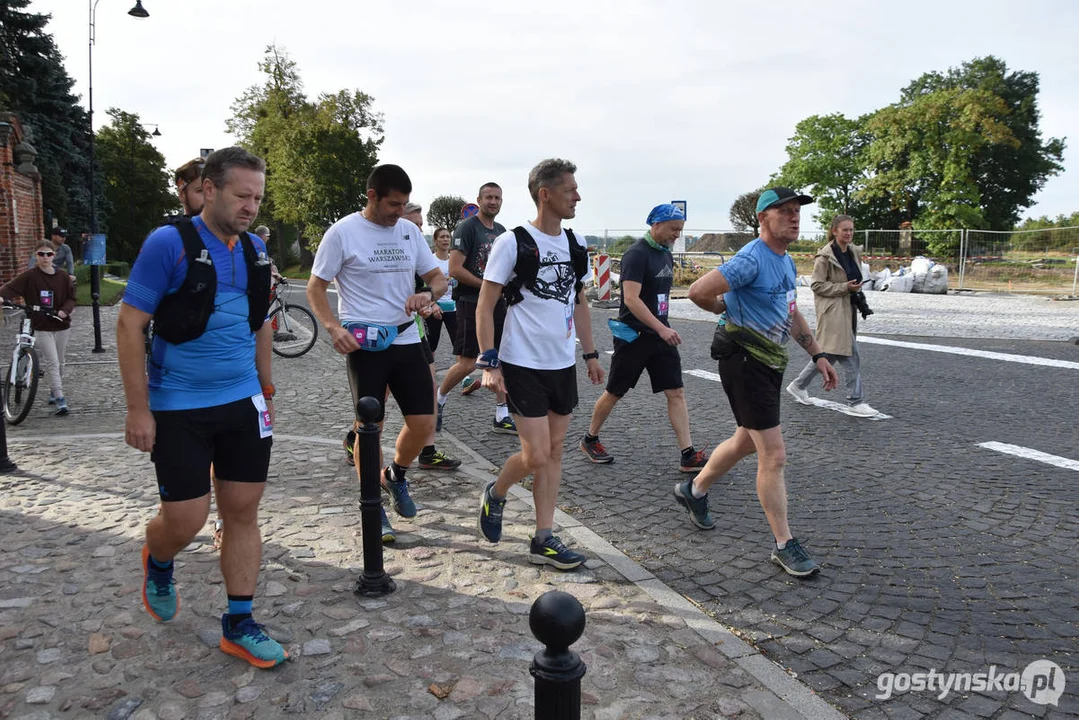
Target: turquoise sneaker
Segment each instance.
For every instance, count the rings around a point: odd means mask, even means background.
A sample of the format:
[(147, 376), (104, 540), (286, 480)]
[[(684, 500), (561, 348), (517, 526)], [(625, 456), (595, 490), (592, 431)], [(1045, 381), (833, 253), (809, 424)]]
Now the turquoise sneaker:
[(228, 614), (222, 614), (222, 637), (219, 643), (220, 649), (226, 654), (243, 659), (255, 667), (267, 669), (280, 664), (289, 658), (287, 651), (275, 640), (266, 635), (262, 626), (250, 618), (244, 620), (234, 629), (229, 629)]
[(180, 602), (173, 578), (173, 569), (163, 571), (152, 567), (150, 560), (150, 552), (148, 546), (144, 545), (141, 553), (144, 575), (142, 598), (145, 609), (156, 620), (163, 622), (171, 621), (178, 613)]

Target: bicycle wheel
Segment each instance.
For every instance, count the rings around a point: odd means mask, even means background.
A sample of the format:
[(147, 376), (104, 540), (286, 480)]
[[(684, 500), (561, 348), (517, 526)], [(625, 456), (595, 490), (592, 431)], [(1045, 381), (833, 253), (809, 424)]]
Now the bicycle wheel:
[(307, 308), (297, 305), (283, 304), (278, 310), (273, 313), (268, 321), (273, 325), (273, 352), (279, 356), (293, 358), (301, 356), (310, 350), (316, 342), (318, 331), (318, 325), (314, 316)]
[(4, 408), (5, 419), (9, 425), (16, 425), (22, 422), (30, 412), (37, 390), (39, 379), (39, 360), (33, 348), (22, 348), (17, 357), (15, 369), (15, 383), (10, 383), (11, 367), (5, 377)]

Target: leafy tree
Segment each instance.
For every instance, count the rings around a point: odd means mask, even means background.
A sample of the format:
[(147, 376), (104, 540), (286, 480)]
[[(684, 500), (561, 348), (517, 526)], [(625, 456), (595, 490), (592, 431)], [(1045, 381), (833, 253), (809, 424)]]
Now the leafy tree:
[(741, 194), (733, 203), (729, 212), (729, 219), (734, 230), (747, 233), (751, 232), (756, 236), (759, 231), (759, 223), (756, 211), (756, 205), (763, 188)]
[(468, 203), (465, 199), (459, 196), (442, 195), (432, 200), (428, 208), (427, 221), (432, 230), (438, 227), (445, 227), (452, 231), (461, 219), (462, 208)]
[[(33, 130), (31, 143), (38, 151), (36, 164), (42, 175), (43, 204), (61, 223), (72, 229), (89, 228), (89, 117), (71, 91), (74, 83), (64, 67), (63, 59), (50, 35), (44, 30), (51, 16), (24, 11), (30, 0), (0, 0), (0, 106), (17, 114), (24, 126)], [(101, 189), (99, 173), (97, 188), (99, 198)]]
[(852, 214), (855, 192), (865, 185), (866, 174), (861, 155), (869, 141), (863, 129), (864, 119), (853, 120), (837, 113), (823, 116), (813, 115), (799, 122), (786, 148), (789, 158), (775, 179), (777, 183), (800, 189), (812, 195), (821, 209), (832, 215), (837, 213)]
[(160, 224), (164, 215), (181, 207), (170, 185), (170, 176), (164, 156), (152, 145), (150, 133), (140, 124), (138, 115), (110, 107), (108, 114), (112, 119), (111, 124), (100, 129), (96, 136), (98, 165), (105, 179), (105, 198), (111, 211), (100, 216), (109, 229), (109, 258), (132, 263), (137, 255), (143, 240), (150, 230)]
[[(918, 96), (908, 103), (899, 103), (878, 111), (866, 124), (873, 139), (865, 154), (874, 172), (864, 192), (867, 197), (888, 198), (893, 207), (906, 208), (914, 219), (915, 228), (987, 228), (989, 224), (983, 213), (982, 200), (975, 175), (975, 156), (986, 148), (996, 146), (1014, 147), (1018, 142), (1000, 118), (1007, 111), (1003, 99), (985, 90), (948, 89)], [(935, 254), (947, 254), (954, 250), (951, 246), (930, 243), (928, 250)]]
[(1048, 178), (1062, 171), (1064, 138), (1041, 139), (1037, 101), (1040, 83), (1038, 73), (1025, 71), (1009, 71), (1005, 62), (994, 55), (975, 59), (945, 73), (929, 72), (915, 80), (902, 91), (902, 103), (914, 103), (918, 98), (943, 90), (977, 90), (993, 94), (1004, 102), (995, 119), (1008, 128), (1015, 142), (983, 144), (969, 159), (970, 173), (978, 189), (982, 217), (988, 228), (996, 230), (1009, 230), (1017, 221), (1021, 209), (1031, 205), (1035, 194), (1044, 186)]
[[(250, 87), (233, 105), (233, 117), (226, 124), (228, 130), (237, 136), (240, 144), (267, 160), (267, 187), (260, 217), (296, 226), (306, 240), (306, 248), (313, 251), (327, 228), (339, 218), (366, 205), (366, 178), (377, 163), (377, 151), (383, 140), (382, 115), (373, 111), (373, 99), (365, 93), (345, 90), (322, 94), (314, 103), (306, 98), (297, 66), (284, 49), (270, 44), (259, 67), (266, 77), (263, 85)], [(278, 225), (279, 255), (285, 256), (284, 239), (286, 234)]]

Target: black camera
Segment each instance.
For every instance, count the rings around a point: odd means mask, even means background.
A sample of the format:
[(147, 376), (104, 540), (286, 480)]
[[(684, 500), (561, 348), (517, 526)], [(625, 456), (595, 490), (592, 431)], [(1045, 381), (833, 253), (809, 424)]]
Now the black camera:
[(866, 298), (863, 291), (860, 290), (851, 294), (851, 296), (853, 303), (860, 313), (863, 319), (865, 319), (870, 315), (874, 314), (873, 310), (869, 308)]

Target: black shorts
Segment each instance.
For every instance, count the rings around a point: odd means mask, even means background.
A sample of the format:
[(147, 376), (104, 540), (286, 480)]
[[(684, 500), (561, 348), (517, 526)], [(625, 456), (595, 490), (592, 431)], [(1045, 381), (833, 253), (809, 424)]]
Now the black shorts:
[(150, 457), (155, 465), (160, 497), (163, 502), (175, 502), (203, 497), (209, 493), (211, 486), (210, 469), (212, 463), (215, 476), (221, 480), (258, 483), (266, 481), (273, 438), (260, 438), (260, 414), (250, 397), (222, 405), (189, 410), (153, 411), (156, 427), (155, 444)]
[(766, 430), (780, 425), (780, 397), (783, 373), (767, 366), (751, 356), (744, 349), (738, 348), (732, 352), (718, 359), (718, 368), (723, 387), (738, 425), (752, 430)]
[(614, 352), (610, 368), (606, 390), (616, 396), (621, 397), (636, 385), (643, 371), (648, 370), (652, 391), (654, 393), (683, 387), (680, 356), (677, 348), (665, 342), (657, 335), (649, 333), (642, 333), (632, 343), (614, 337)]
[[(457, 319), (458, 341), (461, 357), (472, 359), (479, 357), (479, 347), (475, 320), (477, 303), (468, 301), (457, 301)], [(496, 350), (500, 346), (506, 313), (506, 307), (504, 301), (500, 299), (495, 306), (494, 313), (495, 334), (494, 341)]]
[[(426, 336), (421, 337), (421, 346), (424, 357), (428, 365), (433, 364), (434, 362), (434, 354), (431, 346)], [(425, 334), (427, 331), (425, 327)]]
[(458, 357), (461, 353), (461, 339), (458, 333), (456, 311), (447, 312), (443, 310), (441, 318), (431, 317), (427, 319), (428, 339), (432, 352), (436, 352), (440, 341), (443, 327), (444, 327), (452, 345), (452, 354)]
[(557, 370), (538, 370), (510, 364), (504, 362), (500, 364), (507, 393), (508, 410), (513, 414), (525, 417), (546, 417), (549, 411), (561, 415), (570, 415), (578, 404), (577, 378), (575, 366)]
[[(385, 398), (387, 389), (391, 392), (403, 415), (430, 415), (434, 413), (434, 388), (428, 361), (424, 354), (422, 342), (403, 345), (393, 345), (382, 351), (355, 350), (346, 356), (349, 383), (352, 396), (354, 413), (361, 397), (370, 396), (380, 401)], [(381, 421), (384, 416), (384, 411), (376, 420)]]

